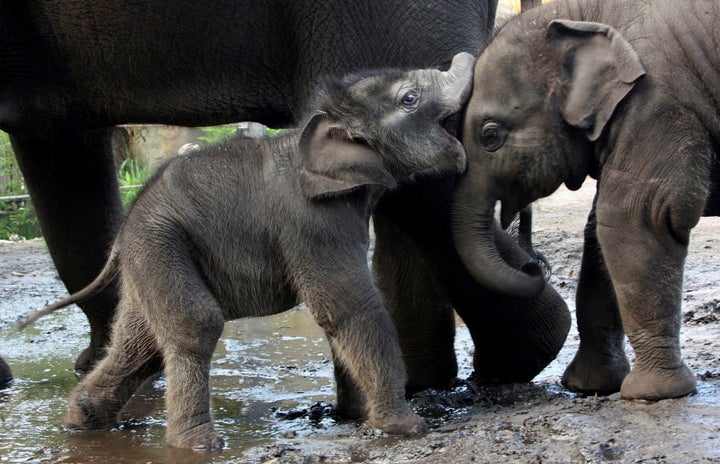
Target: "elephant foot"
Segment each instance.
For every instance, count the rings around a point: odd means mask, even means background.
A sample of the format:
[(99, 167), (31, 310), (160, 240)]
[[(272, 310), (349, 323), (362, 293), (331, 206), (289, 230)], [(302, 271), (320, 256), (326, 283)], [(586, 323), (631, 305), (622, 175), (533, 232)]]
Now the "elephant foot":
[(211, 422), (206, 422), (184, 431), (180, 432), (176, 432), (169, 428), (166, 432), (166, 443), (171, 446), (178, 448), (197, 450), (216, 450), (224, 448), (224, 440), (215, 431)]
[(71, 394), (65, 422), (67, 429), (73, 431), (109, 429), (115, 426), (117, 422), (117, 415), (123, 405), (112, 405), (112, 402), (103, 401), (93, 397), (85, 389), (78, 389)]
[(644, 400), (653, 401), (665, 399), (682, 397), (694, 392), (697, 386), (695, 374), (682, 362), (679, 367), (668, 369), (638, 369), (637, 367), (630, 372), (622, 383), (621, 392), (622, 398), (632, 400)]
[(600, 354), (596, 351), (581, 348), (571, 363), (566, 369), (561, 380), (562, 385), (570, 391), (580, 393), (591, 394), (608, 395), (619, 391), (623, 381), (630, 371), (630, 366), (625, 355), (622, 351), (609, 356)]
[(428, 426), (423, 418), (409, 411), (405, 416), (388, 416), (381, 418), (377, 418), (369, 420), (370, 425), (383, 431), (388, 434), (406, 436), (416, 436), (424, 434), (428, 432)]
[(3, 358), (0, 357), (0, 389), (7, 387), (11, 384), (13, 379), (11, 370), (9, 365), (5, 362)]

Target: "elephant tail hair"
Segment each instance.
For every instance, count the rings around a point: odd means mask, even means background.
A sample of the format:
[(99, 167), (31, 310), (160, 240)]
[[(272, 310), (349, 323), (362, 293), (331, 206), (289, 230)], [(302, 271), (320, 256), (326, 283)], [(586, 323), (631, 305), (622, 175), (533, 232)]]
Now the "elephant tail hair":
[(110, 255), (105, 265), (98, 276), (92, 282), (82, 289), (72, 294), (67, 297), (49, 305), (42, 309), (28, 315), (24, 319), (20, 324), (20, 328), (23, 329), (37, 320), (60, 309), (75, 303), (80, 303), (96, 295), (101, 291), (108, 286), (119, 273), (119, 253), (116, 244), (111, 249)]

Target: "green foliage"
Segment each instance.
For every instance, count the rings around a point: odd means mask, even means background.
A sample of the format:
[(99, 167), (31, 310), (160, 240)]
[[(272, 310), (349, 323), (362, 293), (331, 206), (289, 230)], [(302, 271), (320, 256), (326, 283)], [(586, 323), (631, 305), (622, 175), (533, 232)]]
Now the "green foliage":
[(271, 137), (273, 137), (279, 135), (288, 129), (276, 129), (268, 127), (267, 128), (266, 126), (265, 131), (266, 136)]
[(0, 131), (0, 196), (24, 195), (27, 194), (22, 177), (11, 146), (8, 134)]
[(2, 209), (0, 212), (0, 239), (5, 240), (11, 239), (15, 236), (26, 239), (41, 237), (42, 233), (38, 223), (35, 211), (29, 199), (27, 202), (12, 202), (1, 205)]
[(219, 126), (214, 126), (202, 127), (203, 132), (207, 135), (199, 136), (198, 139), (205, 142), (211, 144), (215, 144), (236, 136), (237, 132), (237, 126), (233, 125), (223, 125)]
[(141, 187), (146, 182), (149, 175), (148, 169), (131, 157), (121, 163), (118, 174), (118, 178), (121, 189), (121, 195), (124, 208), (127, 211), (139, 192)]
[[(34, 209), (29, 200), (0, 201), (0, 239), (7, 240), (13, 236), (17, 236), (29, 239), (41, 236), (41, 232), (39, 227)], [(0, 131), (0, 196), (22, 196), (28, 193), (14, 155), (8, 135)]]

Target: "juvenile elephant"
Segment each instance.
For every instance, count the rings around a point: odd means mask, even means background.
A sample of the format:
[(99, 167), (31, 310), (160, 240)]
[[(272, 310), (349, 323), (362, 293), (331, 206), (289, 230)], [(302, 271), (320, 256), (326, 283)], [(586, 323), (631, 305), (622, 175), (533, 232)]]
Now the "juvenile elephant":
[(164, 165), (141, 192), (118, 235), (105, 268), (91, 285), (46, 310), (51, 311), (96, 294), (119, 273), (121, 284), (121, 299), (108, 353), (71, 394), (67, 423), (70, 428), (93, 429), (115, 425), (117, 414), (139, 385), (150, 375), (164, 367), (167, 379), (167, 443), (182, 448), (217, 448), (223, 446), (211, 423), (208, 382), (211, 357), (226, 320), (278, 313), (304, 301), (327, 336), (333, 352), (338, 392), (338, 409), (351, 416), (367, 417), (371, 424), (390, 433), (417, 434), (426, 430), (425, 422), (411, 411), (404, 399), (406, 374), (397, 334), (367, 266), (368, 222), (374, 205), (384, 191), (417, 176), (456, 175), (465, 169), (465, 156), (461, 144), (441, 127), (442, 120), (459, 111), (470, 92), (474, 56), (463, 53), (456, 55), (448, 72), (432, 70), (368, 72), (328, 84), (315, 113), (300, 131), (261, 141), (239, 139), (173, 159)]
[[(598, 180), (597, 191), (587, 225), (576, 304), (580, 349), (563, 376), (563, 384), (572, 391), (611, 392), (620, 390), (624, 398), (655, 400), (686, 395), (696, 389), (696, 378), (681, 358), (679, 338), (682, 280), (690, 233), (701, 216), (720, 214), (720, 58), (718, 54), (720, 6), (715, 0), (680, 2), (665, 0), (559, 0), (519, 16), (505, 26), (482, 54), (475, 67), (474, 92), (468, 104), (462, 135), (470, 165), (456, 192), (453, 212), (459, 253), (477, 278), (495, 289), (531, 295), (543, 287), (542, 280), (505, 265), (491, 243), (495, 201), (502, 201), (501, 221), (504, 226), (526, 204), (550, 194), (563, 183), (576, 190), (588, 175)], [(622, 348), (625, 332), (637, 356), (632, 371)]]

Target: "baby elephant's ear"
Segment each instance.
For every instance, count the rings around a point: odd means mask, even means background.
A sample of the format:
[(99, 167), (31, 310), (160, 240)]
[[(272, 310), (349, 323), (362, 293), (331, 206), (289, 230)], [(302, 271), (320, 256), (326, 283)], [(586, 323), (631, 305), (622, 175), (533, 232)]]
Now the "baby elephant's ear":
[(300, 160), (299, 169), (301, 187), (307, 197), (314, 198), (338, 195), (352, 190), (363, 185), (378, 185), (393, 189), (396, 185), (396, 181), (384, 166), (381, 156), (369, 147), (361, 140), (352, 139), (347, 132), (341, 129), (325, 114), (316, 114), (307, 124), (302, 131), (299, 143)]
[(549, 25), (547, 31), (548, 38), (553, 41), (557, 51), (562, 53), (563, 79), (570, 85), (564, 98), (559, 104), (563, 117), (568, 124), (585, 130), (589, 140), (594, 141), (599, 137), (619, 103), (632, 89), (639, 78), (645, 74), (645, 70), (635, 51), (623, 36), (609, 25), (599, 23), (565, 20), (553, 20)]

